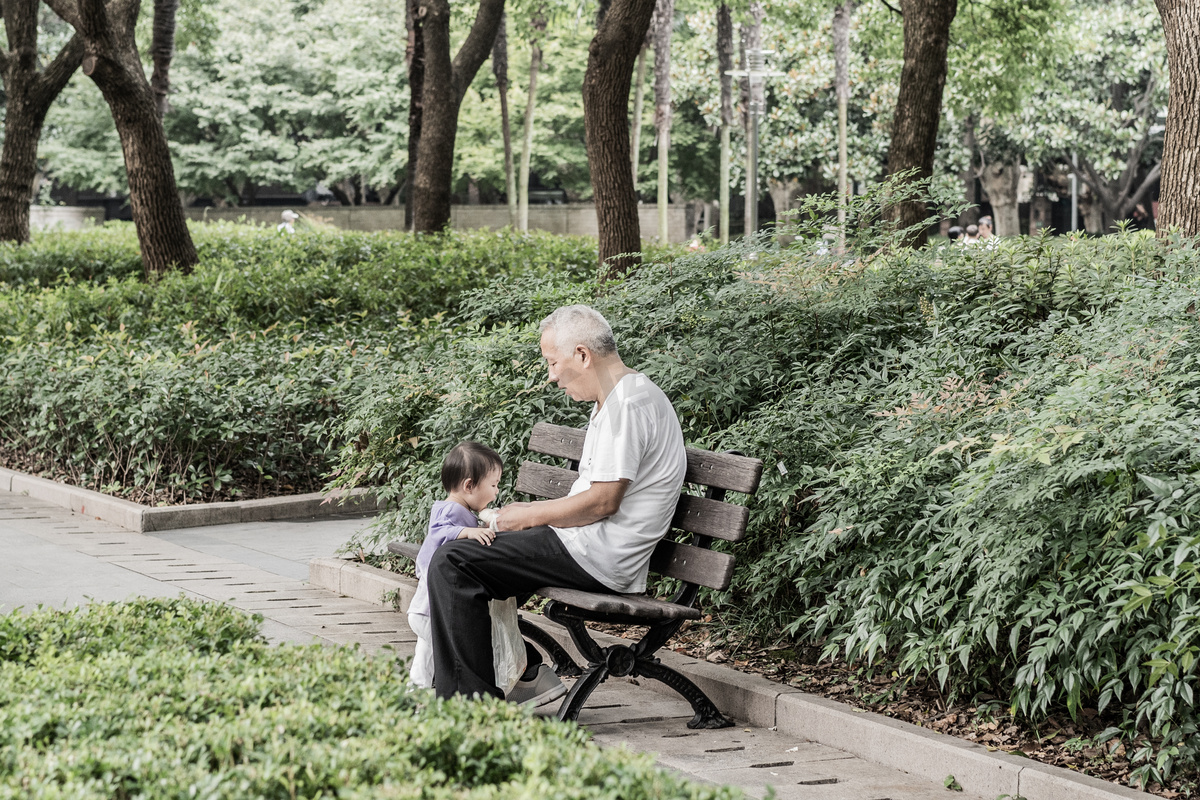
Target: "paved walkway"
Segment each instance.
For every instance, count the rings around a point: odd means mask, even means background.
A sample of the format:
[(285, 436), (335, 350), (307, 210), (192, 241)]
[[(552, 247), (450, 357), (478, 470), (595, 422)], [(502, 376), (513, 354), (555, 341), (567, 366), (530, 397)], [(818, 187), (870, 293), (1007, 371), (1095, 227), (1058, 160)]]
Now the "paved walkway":
[[(264, 633), (273, 642), (359, 644), (368, 654), (390, 645), (402, 657), (411, 656), (415, 639), (400, 613), (307, 586), (307, 561), (314, 556), (329, 556), (367, 521), (356, 518), (266, 522), (209, 527), (142, 535), (18, 495), (0, 493), (0, 613), (41, 605), (59, 607), (141, 596), (176, 596), (180, 593), (230, 604), (265, 616)], [(689, 731), (684, 724), (692, 715), (686, 702), (653, 692), (628, 679), (612, 679), (594, 693), (580, 720), (600, 744), (656, 753), (659, 763), (701, 781), (740, 786), (752, 797), (762, 797), (770, 785), (780, 800), (941, 800), (948, 796), (944, 786), (861, 760), (842, 751), (761, 728), (741, 727), (718, 731)], [(964, 800), (983, 800), (973, 795), (954, 794)]]

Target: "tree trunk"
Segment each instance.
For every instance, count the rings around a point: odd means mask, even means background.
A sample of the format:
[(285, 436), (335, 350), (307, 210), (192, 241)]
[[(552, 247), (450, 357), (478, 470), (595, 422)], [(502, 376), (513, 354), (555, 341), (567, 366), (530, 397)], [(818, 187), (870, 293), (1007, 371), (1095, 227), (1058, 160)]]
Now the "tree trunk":
[(733, 33), (731, 15), (727, 4), (723, 3), (718, 7), (717, 26), (717, 46), (721, 101), (720, 134), (719, 236), (721, 244), (725, 245), (729, 243), (730, 162), (731, 156), (730, 135), (732, 124), (732, 77), (727, 73), (733, 69)]
[(670, 49), (674, 12), (674, 0), (658, 0), (654, 37), (655, 57), (655, 121), (657, 137), (657, 160), (658, 164), (657, 189), (658, 242), (663, 243), (669, 242), (669, 188), (670, 136), (672, 117), (670, 71)]
[[(536, 87), (541, 64), (542, 52), (536, 36), (530, 41), (531, 51), (530, 72), (523, 130), (523, 142), (519, 178), (520, 182), (519, 193), (518, 228), (523, 231), (528, 231), (530, 165), (534, 131), (533, 127), (536, 104)], [(539, 13), (532, 21), (532, 28), (539, 33), (545, 30), (546, 23)]]
[(468, 36), (452, 61), (450, 54), (450, 0), (419, 0), (419, 12), (423, 14), (425, 73), (422, 95), (423, 109), (413, 196), (415, 232), (432, 232), (444, 230), (450, 224), (454, 150), (459, 107), (467, 89), (492, 49), (505, 0), (481, 0), (477, 14)]
[[(888, 160), (888, 174), (895, 174), (915, 170), (915, 179), (925, 179), (931, 176), (947, 68), (949, 29), (957, 10), (957, 0), (902, 0), (904, 40), (904, 56)], [(908, 229), (918, 225), (927, 217), (928, 210), (922, 201), (909, 201), (888, 206), (887, 217), (898, 229)], [(928, 233), (922, 229), (914, 229), (905, 243), (915, 248), (925, 245)]]
[(151, 53), (153, 65), (153, 71), (150, 84), (155, 95), (158, 114), (161, 120), (168, 109), (169, 79), (169, 69), (175, 50), (176, 19), (180, 0), (154, 0), (153, 8)]
[(1189, 0), (1155, 0), (1162, 19), (1167, 46), (1170, 82), (1162, 167), (1158, 230), (1160, 236), (1175, 228), (1186, 237), (1200, 235), (1200, 51), (1195, 45), (1200, 39), (1200, 7)]
[(47, 110), (78, 66), (83, 56), (83, 40), (77, 35), (73, 36), (44, 71), (39, 70), (37, 35), (38, 0), (4, 0), (1, 6), (8, 40), (8, 52), (0, 54), (0, 64), (6, 97), (3, 150), (0, 154), (0, 241), (26, 242), (30, 239), (29, 218), (37, 175), (36, 152)]
[(839, 244), (844, 246), (847, 205), (847, 199), (849, 194), (848, 175), (848, 111), (849, 89), (850, 24), (854, 8), (853, 0), (847, 0), (835, 8), (832, 27), (834, 43), (835, 69), (835, 86), (838, 110), (838, 212)]
[[(754, 0), (749, 7), (751, 24), (741, 26), (741, 35), (742, 45), (740, 59), (740, 69), (745, 70), (749, 69), (748, 52), (761, 48), (761, 28), (765, 13), (762, 4)], [(744, 237), (751, 237), (757, 233), (757, 224), (758, 186), (750, 190), (751, 176), (756, 169), (756, 154), (747, 146), (746, 183), (747, 189), (744, 208)], [(745, 138), (749, 144), (752, 137), (752, 128), (756, 122), (751, 118), (751, 107), (762, 100), (763, 88), (761, 84), (752, 87), (748, 78), (742, 78), (741, 89)]]
[(162, 273), (173, 266), (187, 272), (197, 263), (197, 254), (188, 230), (175, 180), (168, 143), (158, 111), (157, 98), (146, 77), (137, 48), (135, 29), (141, 0), (47, 0), (47, 5), (74, 28), (84, 41), (83, 72), (92, 79), (109, 105), (121, 141), (128, 182), (133, 219), (140, 243), (144, 267), (148, 275)]
[(588, 63), (584, 78), (583, 95), (587, 153), (592, 178), (599, 232), (599, 262), (609, 277), (624, 273), (640, 262), (641, 239), (636, 196), (629, 167), (629, 94), (632, 74), (638, 52), (646, 35), (654, 9), (654, 0), (612, 0), (589, 47)]
[(425, 57), (423, 16), (419, 0), (406, 0), (406, 19), (408, 31), (408, 39), (406, 47), (406, 59), (410, 97), (408, 124), (407, 158), (404, 194), (405, 212), (405, 230), (413, 231), (414, 199), (414, 187), (422, 125), (423, 93), (425, 70)]
[(984, 189), (987, 193), (992, 207), (992, 214), (995, 225), (994, 233), (998, 236), (1020, 236), (1019, 206), (1018, 197), (1021, 169), (1019, 163), (990, 162), (982, 166), (978, 174)]
[(635, 77), (633, 110), (631, 122), (631, 160), (632, 174), (635, 190), (637, 186), (640, 157), (640, 146), (644, 98), (644, 90), (646, 67), (646, 52), (647, 48), (644, 44), (638, 53)]
[(508, 65), (506, 12), (501, 18), (492, 52), (493, 72), (496, 78), (501, 110), (502, 138), (504, 147), (506, 199), (509, 212), (509, 225), (516, 230), (518, 223), (518, 213), (516, 181), (507, 94), (508, 90)]

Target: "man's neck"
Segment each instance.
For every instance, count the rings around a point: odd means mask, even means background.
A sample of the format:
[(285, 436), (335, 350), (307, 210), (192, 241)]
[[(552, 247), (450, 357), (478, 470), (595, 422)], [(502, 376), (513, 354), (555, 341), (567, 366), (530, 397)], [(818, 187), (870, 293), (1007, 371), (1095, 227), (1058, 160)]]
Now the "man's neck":
[(616, 356), (602, 364), (597, 365), (596, 375), (598, 380), (599, 396), (596, 402), (597, 409), (602, 408), (606, 399), (619, 382), (625, 377), (636, 372), (624, 364), (620, 357)]

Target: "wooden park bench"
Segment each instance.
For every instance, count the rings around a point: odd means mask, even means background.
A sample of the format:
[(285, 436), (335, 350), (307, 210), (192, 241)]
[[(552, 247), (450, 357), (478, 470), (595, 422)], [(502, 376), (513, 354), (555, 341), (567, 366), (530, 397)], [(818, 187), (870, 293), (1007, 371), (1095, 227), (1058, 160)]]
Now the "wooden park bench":
[[(716, 453), (688, 447), (684, 490), (676, 507), (671, 530), (657, 546), (650, 563), (650, 573), (679, 580), (679, 588), (668, 601), (641, 594), (593, 593), (558, 587), (542, 587), (536, 594), (548, 600), (544, 616), (566, 627), (577, 649), (589, 662), (582, 670), (552, 636), (523, 618), (519, 621), (523, 635), (549, 655), (559, 676), (579, 678), (564, 699), (556, 717), (561, 720), (576, 720), (592, 691), (610, 676), (648, 677), (666, 684), (689, 701), (695, 714), (687, 728), (723, 728), (733, 725), (694, 682), (659, 661), (655, 654), (687, 621), (701, 618), (697, 600), (701, 587), (723, 590), (729, 586), (736, 557), (709, 548), (715, 539), (736, 542), (744, 538), (748, 519), (747, 507), (723, 501), (727, 491), (751, 494), (757, 490), (762, 470), (762, 461), (732, 453)], [(584, 430), (538, 422), (533, 429), (528, 450), (568, 461), (569, 469), (530, 461), (521, 465), (515, 489), (536, 498), (551, 499), (565, 496), (577, 477), (576, 471), (583, 447)], [(600, 647), (585, 626), (589, 622), (649, 628), (636, 644)], [(415, 560), (420, 543), (394, 542), (387, 547), (392, 552)]]

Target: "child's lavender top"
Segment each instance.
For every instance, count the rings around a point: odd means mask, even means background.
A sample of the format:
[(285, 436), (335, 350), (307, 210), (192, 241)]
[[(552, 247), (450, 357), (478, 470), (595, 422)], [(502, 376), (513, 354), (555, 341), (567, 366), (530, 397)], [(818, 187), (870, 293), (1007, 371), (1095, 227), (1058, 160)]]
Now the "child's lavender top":
[(409, 612), (428, 616), (430, 612), (428, 593), (425, 580), (427, 570), (436, 548), (447, 542), (455, 540), (464, 528), (478, 526), (477, 518), (469, 509), (451, 500), (436, 501), (432, 509), (427, 534), (416, 559), (416, 573), (419, 581), (415, 595), (409, 607)]

